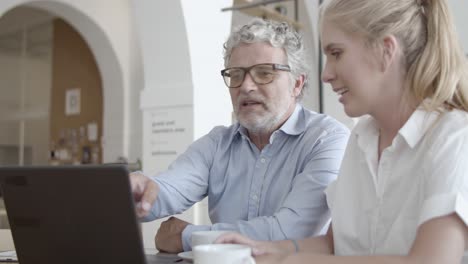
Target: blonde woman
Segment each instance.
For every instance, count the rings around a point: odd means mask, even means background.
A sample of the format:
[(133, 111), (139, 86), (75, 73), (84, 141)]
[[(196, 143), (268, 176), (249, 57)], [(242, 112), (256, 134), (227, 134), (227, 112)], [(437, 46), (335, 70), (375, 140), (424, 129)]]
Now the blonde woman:
[(327, 235), (298, 241), (261, 242), (248, 239), (237, 234), (228, 234), (218, 241), (251, 244), (258, 263), (425, 263), (460, 263), (468, 244), (468, 74), (466, 62), (456, 35), (447, 0), (327, 0), (321, 8), (321, 39), (327, 62), (322, 75), (323, 81), (330, 83), (350, 117), (362, 117), (352, 132), (338, 178), (326, 191), (328, 204), (332, 214), (332, 223)]

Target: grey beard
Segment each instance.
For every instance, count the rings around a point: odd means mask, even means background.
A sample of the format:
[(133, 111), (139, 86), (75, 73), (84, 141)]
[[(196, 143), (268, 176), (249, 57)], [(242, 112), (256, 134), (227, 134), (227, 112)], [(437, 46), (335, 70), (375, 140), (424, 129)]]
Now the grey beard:
[(240, 120), (239, 121), (240, 124), (250, 132), (248, 133), (253, 133), (255, 134), (273, 132), (273, 130), (279, 123), (282, 118), (282, 116), (280, 115), (276, 115), (276, 116), (266, 119), (266, 121), (263, 117), (259, 122), (255, 122), (256, 123), (252, 124), (253, 122), (244, 122)]

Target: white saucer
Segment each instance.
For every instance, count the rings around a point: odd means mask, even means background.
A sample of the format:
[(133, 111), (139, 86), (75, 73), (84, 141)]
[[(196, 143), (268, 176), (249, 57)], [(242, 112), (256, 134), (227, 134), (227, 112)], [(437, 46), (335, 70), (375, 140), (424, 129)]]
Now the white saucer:
[(192, 262), (193, 260), (193, 252), (191, 251), (188, 251), (186, 252), (177, 253), (179, 254), (177, 256), (187, 261)]

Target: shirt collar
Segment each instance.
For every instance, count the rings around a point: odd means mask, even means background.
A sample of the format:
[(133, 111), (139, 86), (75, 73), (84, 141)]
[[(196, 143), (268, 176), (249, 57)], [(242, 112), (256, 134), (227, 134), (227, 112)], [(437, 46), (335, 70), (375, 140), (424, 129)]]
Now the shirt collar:
[(421, 140), (426, 133), (434, 124), (437, 120), (440, 115), (440, 113), (436, 111), (429, 112), (425, 111), (422, 107), (419, 107), (410, 117), (403, 127), (399, 130), (399, 134), (404, 138), (408, 145), (412, 148)]
[[(290, 135), (298, 135), (302, 133), (306, 130), (306, 126), (305, 117), (303, 113), (303, 107), (301, 104), (297, 103), (293, 112), (289, 118), (286, 121), (278, 130)], [(242, 126), (239, 124), (237, 131), (237, 133), (241, 134), (243, 136), (248, 138), (248, 136), (247, 129)]]
[(297, 103), (295, 107), (295, 109), (291, 115), (286, 121), (279, 129), (280, 130), (287, 134), (292, 135), (298, 135), (304, 132), (306, 128), (306, 123), (304, 119), (305, 117), (303, 113), (303, 108), (301, 104)]
[[(421, 140), (428, 130), (432, 127), (439, 117), (440, 113), (436, 111), (428, 112), (421, 107), (423, 106), (419, 106), (413, 113), (404, 125), (399, 131), (398, 134), (402, 136), (410, 147), (412, 148)], [(372, 137), (378, 137), (379, 133), (379, 129), (375, 121), (372, 117), (368, 116), (360, 121), (356, 127), (354, 131), (358, 137), (358, 143), (361, 148), (365, 148), (364, 143), (368, 141), (363, 139), (368, 139)]]

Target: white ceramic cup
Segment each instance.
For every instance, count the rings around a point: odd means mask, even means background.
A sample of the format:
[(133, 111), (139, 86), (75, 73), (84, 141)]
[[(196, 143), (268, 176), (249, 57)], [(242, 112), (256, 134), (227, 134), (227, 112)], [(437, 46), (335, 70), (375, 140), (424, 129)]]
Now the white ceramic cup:
[(208, 244), (204, 245), (199, 245), (194, 247), (193, 250), (194, 264), (255, 264), (255, 260), (251, 255), (251, 248), (247, 246), (243, 245), (235, 244)]
[(220, 236), (225, 233), (228, 233), (228, 231), (196, 231), (192, 233), (191, 243), (192, 241), (192, 248), (199, 245), (211, 244)]

